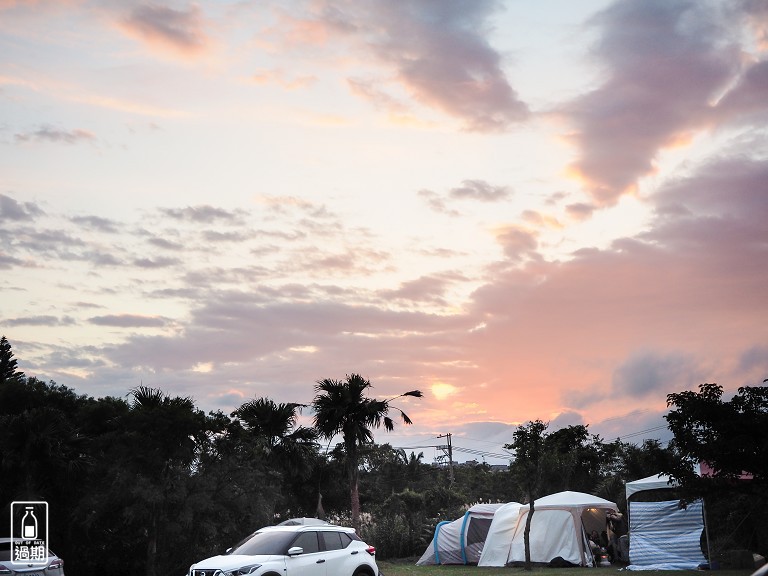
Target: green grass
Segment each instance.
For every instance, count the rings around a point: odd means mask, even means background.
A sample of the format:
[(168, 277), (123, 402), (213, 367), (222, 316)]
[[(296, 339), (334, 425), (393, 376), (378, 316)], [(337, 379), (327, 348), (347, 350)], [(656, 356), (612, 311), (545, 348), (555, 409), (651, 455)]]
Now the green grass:
[[(415, 559), (407, 561), (376, 561), (384, 576), (490, 576), (494, 575), (523, 576), (530, 574), (537, 576), (615, 576), (633, 574), (637, 576), (703, 576), (702, 571), (642, 571), (638, 572), (620, 571), (620, 567), (590, 568), (559, 568), (537, 567), (529, 573), (522, 568), (514, 567), (493, 568), (485, 567), (453, 565), (445, 566), (416, 566)], [(743, 569), (713, 570), (713, 576), (749, 576), (754, 570)]]

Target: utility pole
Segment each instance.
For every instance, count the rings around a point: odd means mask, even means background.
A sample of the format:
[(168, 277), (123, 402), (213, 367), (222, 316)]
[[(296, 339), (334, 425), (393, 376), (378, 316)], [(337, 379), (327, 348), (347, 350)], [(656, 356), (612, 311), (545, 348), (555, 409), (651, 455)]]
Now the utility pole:
[(443, 462), (447, 456), (447, 460), (449, 471), (449, 486), (453, 487), (454, 481), (454, 476), (452, 456), (451, 433), (447, 433), (442, 435), (437, 436), (437, 438), (447, 438), (447, 445), (437, 446), (443, 452), (443, 456), (438, 458), (438, 462)]

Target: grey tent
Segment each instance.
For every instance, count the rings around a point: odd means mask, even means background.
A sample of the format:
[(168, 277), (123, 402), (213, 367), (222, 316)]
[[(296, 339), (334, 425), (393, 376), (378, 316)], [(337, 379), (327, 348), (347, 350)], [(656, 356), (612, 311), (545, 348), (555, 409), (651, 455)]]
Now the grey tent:
[(449, 564), (477, 564), (490, 526), (495, 513), (503, 504), (477, 504), (468, 509), (463, 516), (453, 521), (446, 521), (438, 523), (432, 541), (416, 564), (418, 565)]

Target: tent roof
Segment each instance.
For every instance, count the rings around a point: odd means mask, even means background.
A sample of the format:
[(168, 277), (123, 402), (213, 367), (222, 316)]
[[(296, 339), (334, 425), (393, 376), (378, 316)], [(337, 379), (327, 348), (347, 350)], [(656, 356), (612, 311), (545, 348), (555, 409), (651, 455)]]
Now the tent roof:
[(501, 507), (505, 505), (505, 503), (481, 503), (473, 505), (469, 508), (467, 512), (477, 515), (489, 515), (493, 516), (497, 510)]
[(568, 491), (564, 491), (537, 499), (534, 503), (534, 509), (551, 508), (606, 508), (617, 509), (617, 505), (613, 502), (607, 500), (590, 494), (580, 492)]
[(631, 495), (641, 491), (657, 489), (668, 489), (676, 487), (678, 484), (675, 482), (670, 483), (670, 476), (662, 474), (655, 474), (644, 478), (626, 483), (626, 498), (629, 499)]

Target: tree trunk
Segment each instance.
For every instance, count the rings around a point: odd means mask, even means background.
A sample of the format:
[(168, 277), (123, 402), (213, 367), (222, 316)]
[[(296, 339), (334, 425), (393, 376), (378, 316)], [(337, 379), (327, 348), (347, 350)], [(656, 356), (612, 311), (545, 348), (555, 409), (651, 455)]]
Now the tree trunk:
[(352, 526), (359, 535), (360, 533), (361, 526), (360, 521), (360, 511), (359, 488), (359, 472), (356, 467), (354, 469), (350, 469), (350, 490), (351, 512), (351, 518)]
[(529, 508), (529, 512), (527, 516), (524, 532), (525, 561), (525, 571), (532, 571), (530, 545), (530, 529), (533, 515), (535, 511), (534, 508), (534, 501), (532, 495), (529, 495), (530, 501)]
[(157, 521), (156, 506), (153, 502), (151, 506), (147, 545), (146, 568), (146, 576), (156, 576), (157, 539)]

